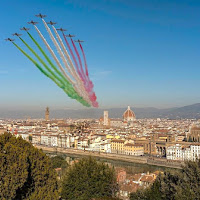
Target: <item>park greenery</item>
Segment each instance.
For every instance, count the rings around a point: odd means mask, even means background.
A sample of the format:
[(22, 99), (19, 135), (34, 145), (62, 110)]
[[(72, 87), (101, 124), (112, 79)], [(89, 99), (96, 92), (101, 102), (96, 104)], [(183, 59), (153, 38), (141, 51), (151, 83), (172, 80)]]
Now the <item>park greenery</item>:
[(130, 200), (199, 200), (200, 198), (200, 189), (199, 191), (200, 185), (200, 160), (195, 161), (197, 162), (189, 161), (185, 162), (185, 164), (181, 170), (170, 171), (166, 172), (162, 175), (159, 175), (156, 180), (151, 187), (143, 190), (139, 190), (135, 193), (130, 194)]
[(58, 193), (58, 187), (56, 175), (55, 171), (52, 166), (49, 158), (40, 150), (36, 148), (30, 143), (24, 140), (20, 137), (17, 138), (10, 133), (6, 133), (0, 136), (0, 199), (3, 200), (50, 200), (54, 200), (59, 198)]

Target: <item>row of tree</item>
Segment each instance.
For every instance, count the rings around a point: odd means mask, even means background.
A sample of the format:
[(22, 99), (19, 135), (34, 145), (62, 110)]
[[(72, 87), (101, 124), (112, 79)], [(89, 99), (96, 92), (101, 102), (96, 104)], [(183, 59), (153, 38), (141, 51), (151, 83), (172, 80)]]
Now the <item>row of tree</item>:
[[(20, 137), (17, 138), (8, 132), (0, 136), (0, 200), (51, 200), (62, 199), (71, 200), (110, 199), (116, 195), (117, 189), (116, 178), (114, 169), (103, 163), (97, 161), (91, 157), (82, 159), (70, 166), (69, 167), (63, 157), (57, 156), (50, 159), (42, 150), (39, 150), (30, 143), (24, 140)], [(55, 168), (60, 168), (64, 169), (65, 174), (58, 184), (57, 174), (56, 173)]]
[(135, 193), (131, 193), (130, 200), (196, 200), (200, 199), (200, 162), (199, 160), (195, 162), (191, 161), (187, 161), (181, 170), (178, 170), (166, 172), (162, 175), (159, 175), (156, 180), (151, 187), (144, 190), (139, 190)]

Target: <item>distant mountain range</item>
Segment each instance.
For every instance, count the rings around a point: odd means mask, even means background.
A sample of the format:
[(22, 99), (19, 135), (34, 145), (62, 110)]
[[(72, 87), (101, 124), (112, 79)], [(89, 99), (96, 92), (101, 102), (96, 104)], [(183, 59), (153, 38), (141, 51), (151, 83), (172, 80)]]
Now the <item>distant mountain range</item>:
[[(200, 103), (199, 103), (191, 105), (182, 107), (171, 108), (165, 109), (158, 109), (153, 107), (141, 108), (136, 108), (132, 107), (131, 109), (135, 112), (136, 118), (161, 118), (178, 119), (182, 118), (195, 119), (200, 119)], [(62, 110), (61, 109), (53, 110), (52, 111), (50, 107), (50, 118), (99, 118), (104, 115), (103, 114), (104, 109), (93, 109), (95, 108), (88, 109), (76, 110), (72, 109)], [(15, 111), (0, 110), (0, 119), (25, 119), (29, 117), (34, 118), (44, 118), (44, 110), (38, 111), (34, 110), (26, 111), (21, 110)], [(109, 108), (111, 109), (106, 109), (109, 113), (109, 117), (112, 118), (122, 118), (123, 113), (124, 113), (127, 108)]]

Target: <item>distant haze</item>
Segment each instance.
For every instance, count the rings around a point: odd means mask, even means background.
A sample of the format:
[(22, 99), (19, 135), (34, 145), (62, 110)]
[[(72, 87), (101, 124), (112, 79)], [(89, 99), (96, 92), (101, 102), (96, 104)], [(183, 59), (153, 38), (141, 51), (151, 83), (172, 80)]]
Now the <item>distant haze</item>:
[[(165, 109), (160, 109), (152, 107), (144, 108), (131, 107), (131, 109), (135, 112), (136, 116), (136, 118), (166, 118), (175, 119), (186, 118), (190, 119), (193, 118), (200, 119), (200, 103), (195, 104), (182, 107), (171, 108)], [(51, 106), (50, 109), (50, 117), (51, 119), (56, 118), (92, 118), (97, 119), (103, 116), (103, 112), (104, 110), (108, 110), (110, 119), (111, 118), (121, 118), (127, 107), (121, 108), (99, 109), (93, 109), (95, 108), (78, 110), (72, 109), (65, 110), (63, 109), (51, 109)], [(15, 119), (25, 119), (30, 117), (31, 118), (44, 118), (45, 110), (45, 106), (44, 109), (38, 110), (25, 110), (27, 111), (21, 110), (9, 110), (9, 111), (1, 109), (0, 112), (0, 119), (6, 119), (4, 118)]]

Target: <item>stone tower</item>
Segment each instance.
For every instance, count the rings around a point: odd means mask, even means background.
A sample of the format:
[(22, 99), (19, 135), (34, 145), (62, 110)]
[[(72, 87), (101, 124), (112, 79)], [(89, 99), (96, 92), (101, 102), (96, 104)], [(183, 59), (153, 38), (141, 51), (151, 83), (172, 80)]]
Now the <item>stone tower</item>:
[(108, 111), (104, 111), (104, 123), (103, 121), (104, 126), (108, 126), (109, 125), (108, 118)]
[(49, 119), (49, 107), (47, 107), (45, 113), (45, 120), (48, 121)]

